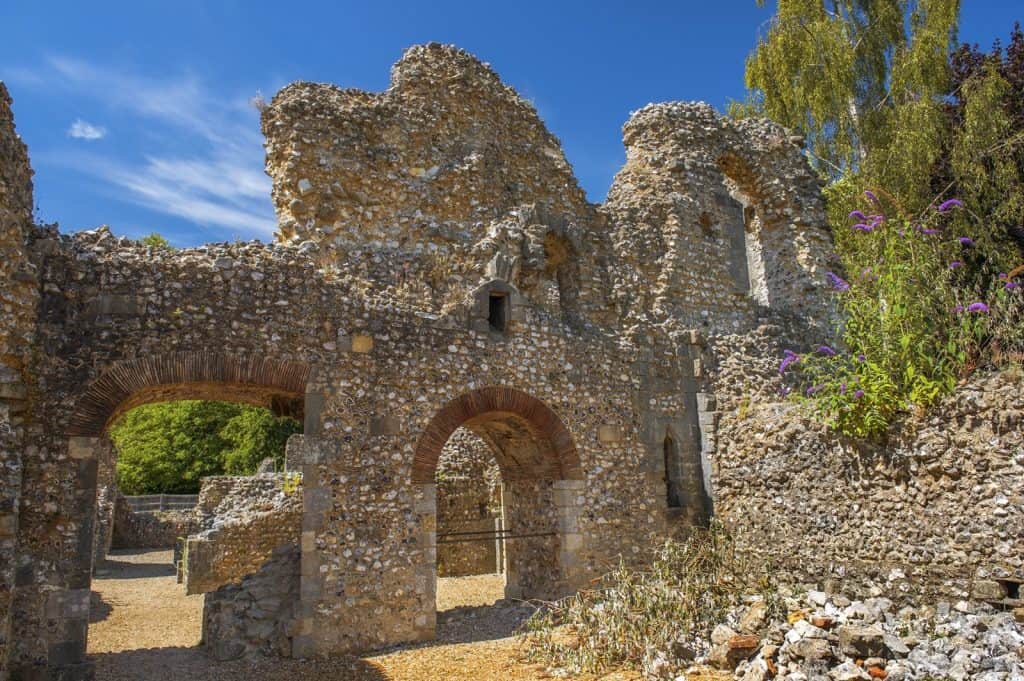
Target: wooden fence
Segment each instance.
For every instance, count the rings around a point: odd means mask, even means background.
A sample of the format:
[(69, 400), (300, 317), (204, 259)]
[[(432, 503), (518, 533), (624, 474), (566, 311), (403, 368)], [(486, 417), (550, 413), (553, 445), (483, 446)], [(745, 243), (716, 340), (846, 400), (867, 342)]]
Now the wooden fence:
[(198, 501), (198, 495), (156, 494), (158, 495), (125, 496), (126, 501), (134, 512), (146, 512), (172, 510), (187, 510), (195, 507)]

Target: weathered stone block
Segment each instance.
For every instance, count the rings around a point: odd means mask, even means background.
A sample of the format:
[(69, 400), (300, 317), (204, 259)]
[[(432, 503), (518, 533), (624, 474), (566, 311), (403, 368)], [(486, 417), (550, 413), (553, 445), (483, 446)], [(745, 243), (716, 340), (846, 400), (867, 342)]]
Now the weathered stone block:
[(401, 426), (399, 421), (396, 417), (389, 415), (379, 415), (372, 417), (370, 427), (371, 435), (378, 436), (389, 436), (398, 435), (401, 431)]
[(374, 337), (367, 335), (355, 335), (351, 337), (351, 351), (357, 353), (368, 353), (372, 351), (374, 346)]
[(78, 460), (95, 458), (96, 454), (96, 449), (99, 443), (99, 438), (89, 437), (70, 437), (68, 440), (68, 455), (73, 459), (78, 459)]
[(598, 427), (598, 439), (601, 443), (606, 444), (617, 443), (621, 442), (625, 439), (621, 427), (614, 425), (602, 425)]

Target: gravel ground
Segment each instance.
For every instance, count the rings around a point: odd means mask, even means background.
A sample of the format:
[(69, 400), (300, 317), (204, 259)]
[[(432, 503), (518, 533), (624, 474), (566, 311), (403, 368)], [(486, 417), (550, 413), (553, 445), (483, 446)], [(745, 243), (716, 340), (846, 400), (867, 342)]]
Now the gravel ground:
[[(511, 634), (530, 613), (529, 607), (502, 600), (502, 576), (486, 575), (463, 578), (441, 578), (438, 585), (438, 641), (400, 648), (361, 658), (340, 658), (314, 661), (270, 659), (221, 663), (208, 659), (199, 646), (202, 609), (202, 596), (185, 596), (183, 588), (174, 581), (170, 550), (113, 551), (107, 568), (93, 581), (93, 610), (89, 632), (89, 655), (96, 660), (97, 681), (157, 680), (164, 681), (292, 681), (301, 680), (371, 681), (529, 681), (552, 678), (542, 667), (517, 662), (517, 642)], [(626, 673), (607, 676), (603, 681), (629, 681), (638, 677)]]

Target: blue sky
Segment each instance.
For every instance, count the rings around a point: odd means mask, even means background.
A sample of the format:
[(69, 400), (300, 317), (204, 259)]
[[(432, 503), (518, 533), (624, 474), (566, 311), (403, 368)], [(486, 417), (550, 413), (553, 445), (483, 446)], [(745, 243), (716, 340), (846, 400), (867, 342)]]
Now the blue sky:
[[(567, 156), (592, 201), (601, 201), (624, 158), (620, 130), (630, 112), (652, 101), (703, 99), (722, 109), (729, 99), (743, 97), (743, 63), (772, 7), (758, 8), (753, 0), (689, 0), (598, 2), (520, 0), (516, 2), (370, 2), (142, 0), (121, 3), (6, 0), (0, 4), (0, 76), (14, 96), (16, 123), (32, 154), (39, 218), (59, 222), (66, 233), (108, 223), (116, 233), (136, 237), (158, 230), (178, 246), (215, 241), (271, 237), (274, 224), (256, 111), (249, 102), (259, 92), (268, 99), (284, 84), (301, 78), (378, 91), (387, 87), (390, 66), (408, 45), (432, 40), (460, 45), (492, 64), (504, 80), (533, 102), (550, 129), (562, 140)], [(1007, 38), (1014, 20), (1024, 21), (1024, 6), (1017, 0), (963, 0), (961, 39), (987, 46), (997, 37)]]

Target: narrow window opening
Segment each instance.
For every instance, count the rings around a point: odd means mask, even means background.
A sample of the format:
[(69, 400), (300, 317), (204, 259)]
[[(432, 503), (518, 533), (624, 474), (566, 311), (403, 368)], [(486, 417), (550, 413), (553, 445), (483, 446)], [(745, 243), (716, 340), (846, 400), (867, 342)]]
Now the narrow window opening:
[(1013, 580), (997, 580), (1004, 590), (1007, 599), (1016, 600), (1020, 600), (1020, 589), (1021, 583)]
[(676, 446), (674, 442), (670, 436), (666, 436), (663, 445), (664, 466), (665, 474), (664, 480), (666, 487), (666, 499), (668, 508), (673, 509), (681, 507), (681, 497), (679, 489), (679, 475), (678, 456)]
[(712, 238), (715, 236), (713, 228), (714, 223), (710, 214), (706, 212), (702, 212), (699, 218), (699, 222), (703, 235), (708, 238)]
[(503, 294), (498, 294), (492, 293), (489, 297), (488, 320), (491, 329), (500, 332), (504, 333), (506, 329), (506, 306), (507, 296)]

